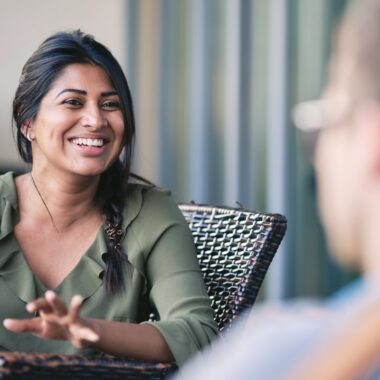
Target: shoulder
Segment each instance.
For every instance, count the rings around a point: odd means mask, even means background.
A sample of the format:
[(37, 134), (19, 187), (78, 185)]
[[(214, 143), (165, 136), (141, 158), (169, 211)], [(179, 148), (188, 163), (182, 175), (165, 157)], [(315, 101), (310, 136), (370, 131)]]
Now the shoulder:
[(151, 280), (154, 275), (152, 271), (164, 273), (163, 266), (170, 261), (170, 266), (166, 265), (165, 269), (173, 267), (174, 263), (180, 263), (181, 268), (185, 267), (189, 261), (192, 269), (198, 269), (194, 251), (194, 244), (191, 232), (187, 223), (176, 203), (170, 196), (169, 192), (153, 187), (138, 186), (131, 189), (126, 203), (126, 213), (124, 217), (124, 221), (126, 229), (126, 237), (124, 241), (124, 248), (128, 255), (129, 261), (142, 272), (149, 271), (150, 267), (149, 277)]
[[(180, 379), (191, 379), (191, 373), (200, 373), (202, 378), (230, 378), (249, 379), (253, 378), (264, 379), (278, 379), (283, 378), (283, 374), (288, 372), (317, 341), (330, 331), (328, 321), (332, 318), (332, 314), (325, 310), (323, 304), (311, 301), (291, 301), (275, 303), (268, 303), (257, 305), (240, 317), (225, 339), (221, 339), (196, 361), (193, 366), (189, 366), (185, 376)], [(222, 363), (218, 366), (207, 366), (211, 363)]]
[(5, 204), (9, 204), (13, 206), (13, 207), (17, 207), (17, 198), (15, 182), (14, 177), (14, 173), (12, 172), (8, 172), (0, 176), (0, 211), (3, 207), (4, 209)]
[(0, 197), (2, 198), (13, 195), (12, 193), (15, 192), (14, 173), (12, 172), (7, 172), (7, 173), (0, 175)]
[(138, 241), (140, 246), (147, 248), (152, 247), (164, 236), (170, 238), (172, 242), (177, 241), (184, 245), (188, 242), (193, 243), (192, 236), (187, 223), (182, 213), (168, 191), (155, 187), (150, 187), (138, 185), (131, 188), (126, 204), (126, 212), (124, 216), (124, 221), (130, 241)]
[(0, 176), (0, 238), (6, 236), (12, 229), (13, 221), (16, 216), (17, 204), (17, 197), (16, 188), (14, 180), (14, 172), (9, 172)]
[(181, 223), (185, 222), (183, 216), (176, 203), (173, 199), (169, 190), (151, 186), (133, 185), (131, 188), (127, 201), (127, 205), (130, 209), (135, 208), (135, 211), (138, 211), (138, 219), (144, 221), (145, 226), (149, 225), (153, 225), (159, 222), (162, 224)]

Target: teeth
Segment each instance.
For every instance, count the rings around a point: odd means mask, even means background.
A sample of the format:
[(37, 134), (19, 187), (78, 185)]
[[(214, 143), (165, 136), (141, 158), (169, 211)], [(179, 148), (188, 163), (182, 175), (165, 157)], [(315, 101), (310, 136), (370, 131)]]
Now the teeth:
[(100, 147), (104, 145), (104, 140), (102, 139), (92, 139), (86, 138), (88, 139), (82, 138), (76, 138), (71, 141), (75, 144), (78, 145), (95, 146)]

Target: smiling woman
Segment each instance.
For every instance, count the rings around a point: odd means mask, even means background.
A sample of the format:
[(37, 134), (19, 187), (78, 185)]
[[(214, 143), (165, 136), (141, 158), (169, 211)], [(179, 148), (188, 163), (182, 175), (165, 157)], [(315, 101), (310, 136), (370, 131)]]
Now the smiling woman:
[[(11, 172), (0, 177), (0, 300), (2, 305), (0, 316), (4, 326), (0, 328), (0, 345), (2, 350), (63, 353), (100, 353), (163, 361), (175, 360), (180, 365), (214, 338), (217, 330), (196, 257), (191, 233), (180, 211), (167, 194), (153, 186), (130, 183), (130, 170), (135, 129), (131, 96), (126, 79), (119, 65), (108, 49), (83, 32), (57, 33), (45, 40), (24, 66), (13, 104), (13, 113), (20, 156), (31, 165), (31, 172), (17, 177)], [(159, 317), (157, 322), (148, 321), (149, 313), (154, 310)]]
[(101, 174), (113, 163), (120, 153), (123, 143), (124, 126), (123, 117), (118, 96), (108, 76), (103, 69), (98, 66), (80, 63), (66, 66), (53, 82), (49, 90), (43, 98), (40, 105), (39, 111), (34, 120), (21, 126), (22, 133), (36, 140), (36, 144), (32, 144), (34, 166), (43, 171), (48, 175), (50, 170), (61, 170), (86, 176)]

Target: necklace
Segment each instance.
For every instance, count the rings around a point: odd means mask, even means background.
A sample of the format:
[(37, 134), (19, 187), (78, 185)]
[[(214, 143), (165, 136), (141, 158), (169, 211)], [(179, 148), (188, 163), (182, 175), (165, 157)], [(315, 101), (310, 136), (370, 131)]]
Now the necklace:
[(46, 203), (37, 186), (34, 180), (32, 173), (30, 171), (30, 175), (32, 182), (32, 183), (38, 195), (42, 202), (48, 213), (52, 224), (56, 232), (59, 234), (60, 232), (56, 225), (52, 215)]

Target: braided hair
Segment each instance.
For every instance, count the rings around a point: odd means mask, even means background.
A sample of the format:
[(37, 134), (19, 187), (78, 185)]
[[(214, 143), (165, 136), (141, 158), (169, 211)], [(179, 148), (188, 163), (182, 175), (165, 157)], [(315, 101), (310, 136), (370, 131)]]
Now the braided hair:
[(104, 217), (104, 226), (108, 251), (105, 256), (106, 268), (102, 278), (107, 293), (112, 294), (125, 290), (125, 276), (128, 260), (121, 243), (124, 236), (123, 225), (123, 212), (127, 191), (135, 131), (132, 99), (126, 78), (118, 62), (109, 50), (90, 35), (84, 33), (79, 30), (70, 32), (61, 32), (54, 34), (45, 40), (27, 61), (23, 68), (20, 80), (13, 102), (13, 118), (18, 150), (23, 160), (27, 163), (33, 163), (31, 144), (22, 132), (22, 126), (34, 119), (37, 115), (42, 99), (49, 90), (53, 82), (65, 67), (72, 64), (85, 63), (99, 66), (107, 73), (119, 97), (124, 124), (124, 137), (122, 153), (110, 167), (101, 175), (96, 197), (96, 202)]

